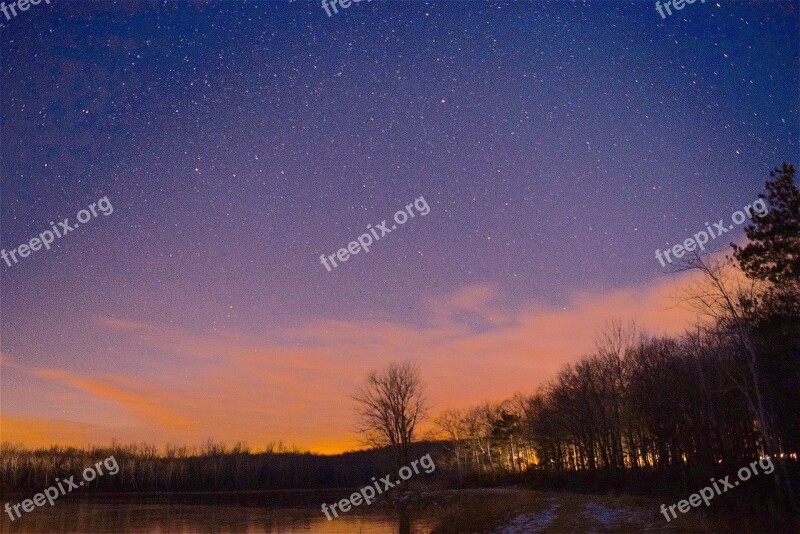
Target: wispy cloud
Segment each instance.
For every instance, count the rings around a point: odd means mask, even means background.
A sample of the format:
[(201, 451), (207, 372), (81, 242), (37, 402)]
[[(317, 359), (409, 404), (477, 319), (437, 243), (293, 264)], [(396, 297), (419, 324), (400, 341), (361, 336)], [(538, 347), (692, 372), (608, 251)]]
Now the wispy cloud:
[[(72, 387), (86, 396), (86, 403), (111, 402), (138, 417), (142, 440), (153, 434), (177, 442), (200, 443), (210, 437), (230, 442), (242, 439), (256, 446), (278, 440), (328, 452), (356, 446), (352, 405), (347, 398), (368, 372), (397, 359), (420, 361), (431, 399), (438, 409), (468, 405), (487, 399), (499, 400), (517, 391), (530, 392), (550, 378), (565, 364), (592, 350), (597, 332), (612, 318), (637, 321), (640, 326), (655, 333), (679, 334), (696, 318), (690, 312), (674, 306), (673, 295), (694, 275), (684, 274), (649, 285), (623, 288), (605, 293), (576, 293), (565, 306), (557, 307), (534, 301), (514, 309), (506, 305), (498, 286), (484, 283), (430, 299), (423, 326), (387, 321), (322, 320), (280, 330), (269, 340), (234, 332), (199, 335), (184, 330), (107, 317), (97, 318), (97, 324), (126, 341), (132, 356), (139, 355), (151, 369), (159, 370), (157, 378), (110, 375), (87, 375), (56, 368), (27, 368), (2, 355), (2, 364), (30, 373), (52, 385)], [(62, 442), (75, 435), (97, 436), (96, 426), (113, 428), (113, 421), (99, 421), (90, 428), (78, 426), (67, 433), (55, 434), (58, 425), (41, 420), (39, 439), (51, 429), (53, 442)]]

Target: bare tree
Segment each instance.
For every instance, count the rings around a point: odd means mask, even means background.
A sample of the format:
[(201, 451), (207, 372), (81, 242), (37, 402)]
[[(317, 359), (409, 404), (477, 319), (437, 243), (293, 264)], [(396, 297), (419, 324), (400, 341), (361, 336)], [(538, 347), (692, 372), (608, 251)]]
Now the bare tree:
[(760, 375), (759, 355), (760, 351), (752, 333), (758, 306), (759, 294), (763, 292), (758, 282), (750, 280), (736, 281), (730, 273), (735, 269), (729, 257), (723, 262), (715, 262), (696, 254), (686, 262), (686, 269), (694, 269), (703, 274), (704, 289), (697, 288), (687, 301), (691, 307), (714, 318), (718, 333), (730, 333), (732, 339), (740, 348), (744, 356), (742, 363), (745, 372), (740, 376), (726, 368), (726, 374), (736, 390), (743, 395), (756, 421), (766, 454), (777, 459), (780, 473), (775, 478), (778, 495), (783, 491), (790, 506), (796, 515), (798, 508), (794, 496), (784, 458), (781, 453), (774, 420), (768, 409), (762, 387), (763, 379)]
[(460, 410), (447, 410), (440, 415), (435, 421), (436, 425), (440, 428), (445, 440), (450, 443), (449, 448), (453, 455), (455, 461), (459, 483), (463, 483), (463, 472), (464, 466), (469, 460), (467, 447), (468, 445), (469, 432), (464, 413)]
[(363, 432), (365, 441), (373, 447), (390, 446), (394, 449), (398, 469), (409, 463), (409, 450), (419, 423), (426, 417), (428, 410), (419, 368), (417, 364), (411, 362), (391, 363), (385, 371), (370, 373), (364, 386), (360, 387), (351, 398), (358, 403), (359, 431)]

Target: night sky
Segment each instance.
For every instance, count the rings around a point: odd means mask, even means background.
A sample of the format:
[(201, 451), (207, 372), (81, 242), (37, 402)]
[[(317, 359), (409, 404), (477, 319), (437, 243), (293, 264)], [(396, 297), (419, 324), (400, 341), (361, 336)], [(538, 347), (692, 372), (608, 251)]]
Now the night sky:
[[(418, 360), (436, 411), (533, 391), (563, 364), (591, 351), (594, 334), (613, 318), (635, 318), (651, 332), (679, 333), (693, 318), (667, 301), (683, 280), (663, 269), (653, 255), (755, 200), (773, 166), (798, 162), (800, 71), (798, 2), (696, 2), (662, 21), (651, 2), (472, 2), (363, 1), (328, 17), (318, 2), (86, 2), (51, 0), (0, 24), (0, 50), (0, 246), (10, 250), (106, 196), (114, 208), (11, 266), (0, 263), (2, 302), (2, 439), (32, 445), (140, 441), (197, 444), (208, 438), (260, 446), (277, 440), (329, 453), (356, 446), (352, 393), (368, 371), (400, 359)], [(319, 262), (422, 195), (431, 209), (329, 272)], [(719, 249), (742, 236), (740, 227), (716, 244)]]

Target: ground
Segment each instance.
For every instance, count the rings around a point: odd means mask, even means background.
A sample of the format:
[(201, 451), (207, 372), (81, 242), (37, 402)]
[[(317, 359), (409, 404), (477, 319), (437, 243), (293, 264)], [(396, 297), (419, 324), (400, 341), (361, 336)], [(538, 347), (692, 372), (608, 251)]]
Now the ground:
[(695, 510), (668, 523), (660, 512), (661, 502), (652, 499), (628, 496), (615, 497), (611, 496), (532, 491), (512, 488), (501, 489), (455, 490), (448, 492), (436, 492), (435, 505), (437, 520), (436, 533), (461, 533), (470, 532), (499, 534), (614, 533), (660, 532), (681, 533), (718, 532), (727, 530), (721, 525), (715, 523), (700, 511)]

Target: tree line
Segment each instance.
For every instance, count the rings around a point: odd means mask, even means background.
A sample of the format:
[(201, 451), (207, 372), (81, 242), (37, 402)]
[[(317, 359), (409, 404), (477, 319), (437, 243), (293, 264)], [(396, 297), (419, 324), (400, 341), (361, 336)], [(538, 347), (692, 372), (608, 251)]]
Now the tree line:
[[(120, 468), (116, 475), (100, 477), (87, 486), (86, 491), (153, 492), (291, 490), (360, 487), (374, 475), (394, 472), (394, 460), (387, 449), (350, 452), (337, 455), (321, 455), (286, 447), (280, 443), (267, 445), (264, 451), (255, 452), (242, 442), (232, 446), (210, 441), (203, 446), (191, 448), (168, 445), (162, 449), (146, 444), (114, 444), (109, 447), (91, 447), (83, 448), (52, 446), (47, 448), (31, 449), (6, 443), (0, 444), (0, 493), (40, 490), (53, 484), (56, 478), (64, 479), (76, 474), (78, 480), (82, 471), (95, 463), (113, 455)], [(431, 451), (436, 455), (443, 453), (443, 445), (434, 443), (414, 443), (411, 448), (414, 455), (421, 456)]]
[(552, 380), (530, 395), (518, 394), (506, 400), (443, 413), (435, 421), (449, 445), (447, 463), (460, 482), (522, 474), (543, 487), (569, 487), (573, 489), (687, 493), (708, 483), (709, 477), (729, 474), (766, 454), (775, 460), (777, 469), (771, 482), (762, 481), (739, 493), (752, 503), (760, 502), (754, 491), (782, 509), (797, 512), (796, 497), (800, 488), (800, 194), (794, 180), (794, 167), (786, 164), (773, 172), (762, 197), (770, 203), (770, 212), (746, 228), (749, 245), (733, 246), (733, 256), (717, 261), (696, 254), (679, 268), (698, 272), (703, 280), (682, 294), (681, 301), (707, 317), (683, 336), (669, 337), (648, 335), (632, 325), (613, 324), (598, 338), (594, 353), (564, 368)]
[[(446, 411), (434, 419), (441, 437), (448, 445), (447, 454), (436, 463), (459, 484), (523, 480), (544, 488), (561, 487), (586, 491), (605, 490), (685, 494), (705, 485), (710, 477), (722, 477), (767, 455), (778, 465), (774, 475), (749, 484), (747, 490), (739, 492), (739, 505), (776, 507), (796, 517), (800, 470), (800, 195), (793, 166), (786, 164), (772, 172), (760, 197), (769, 208), (745, 228), (748, 244), (732, 245), (733, 255), (723, 257), (696, 253), (677, 266), (677, 271), (695, 271), (700, 281), (688, 288), (680, 301), (705, 317), (684, 336), (651, 336), (632, 325), (613, 323), (598, 337), (594, 353), (569, 366), (531, 395), (517, 394), (505, 401)], [(382, 372), (373, 372), (353, 398), (358, 402), (361, 427), (371, 444), (391, 447), (399, 463), (407, 457), (406, 450), (428, 410), (418, 364), (409, 361), (391, 364)]]

